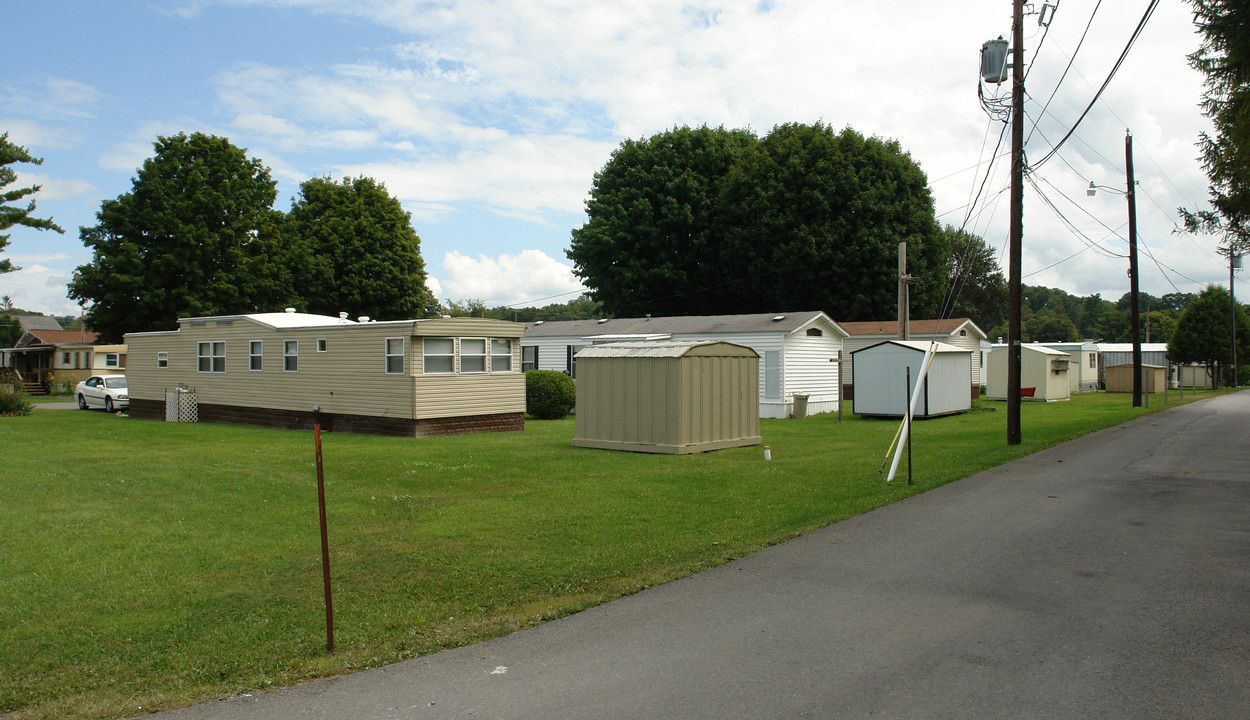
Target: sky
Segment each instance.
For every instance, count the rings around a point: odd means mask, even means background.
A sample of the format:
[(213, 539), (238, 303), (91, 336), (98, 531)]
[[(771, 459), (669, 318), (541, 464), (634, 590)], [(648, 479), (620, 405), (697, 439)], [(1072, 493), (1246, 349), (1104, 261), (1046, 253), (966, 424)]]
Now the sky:
[[(55, 219), (64, 235), (15, 227), (5, 255), (23, 270), (0, 276), (0, 293), (28, 311), (78, 315), (65, 290), (75, 268), (91, 262), (78, 228), (94, 225), (101, 202), (126, 193), (157, 137), (198, 131), (223, 136), (271, 169), (278, 186), (277, 210), (289, 210), (301, 182), (313, 177), (371, 176), (381, 181), (412, 215), (432, 288), (439, 299), (525, 307), (571, 300), (583, 289), (565, 253), (595, 178), (620, 143), (684, 125), (749, 129), (762, 136), (778, 124), (820, 122), (899, 142), (928, 176), (939, 221), (981, 235), (1007, 265), (1009, 130), (983, 108), (977, 94), (1005, 101), (1011, 88), (979, 82), (980, 50), (985, 40), (1011, 36), (1011, 0), (899, 0), (605, 1), (367, 0), (54, 0), (8, 4), (0, 88), (0, 130), (45, 162), (18, 166), (18, 187), (40, 184), (35, 216)], [(1159, 4), (1101, 96), (1054, 155), (1040, 163), (1089, 107), (1144, 16), (1149, 0), (1069, 0), (1025, 19), (1026, 155), (1034, 168), (1025, 187), (1022, 282), (1115, 300), (1128, 291), (1125, 135), (1133, 133), (1141, 290), (1158, 296), (1228, 283), (1228, 261), (1216, 253), (1219, 237), (1180, 233), (1177, 208), (1207, 209), (1207, 184), (1195, 142), (1211, 125), (1201, 113), (1202, 78), (1185, 60), (1199, 45), (1188, 4), (1175, 0)]]

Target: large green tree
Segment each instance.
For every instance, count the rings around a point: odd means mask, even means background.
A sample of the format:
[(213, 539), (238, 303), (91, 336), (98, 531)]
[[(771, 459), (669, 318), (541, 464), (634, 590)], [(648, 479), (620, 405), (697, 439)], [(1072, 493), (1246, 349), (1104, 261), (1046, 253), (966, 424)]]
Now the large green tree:
[[(1227, 290), (1221, 286), (1211, 285), (1201, 292), (1196, 299), (1190, 302), (1178, 321), (1169, 343), (1168, 357), (1172, 362), (1183, 363), (1197, 362), (1216, 368), (1226, 369), (1230, 366), (1232, 342), (1230, 320), (1231, 299)], [(1235, 315), (1238, 363), (1243, 365), (1250, 357), (1250, 319), (1238, 303)]]
[(908, 272), (916, 279), (910, 289), (911, 317), (929, 317), (939, 311), (946, 279), (947, 245), (934, 215), (934, 206), (925, 174), (897, 142), (864, 136), (849, 127), (838, 133), (824, 123), (779, 125), (746, 152), (732, 170), (721, 199), (720, 221), (726, 241), (720, 249), (719, 266), (727, 281), (725, 309), (732, 312), (756, 312), (791, 309), (822, 309), (838, 320), (878, 320), (897, 316), (898, 243), (907, 242)]
[(705, 127), (678, 127), (643, 140), (625, 140), (596, 175), (586, 206), (588, 221), (573, 231), (568, 256), (575, 264), (574, 271), (585, 283), (606, 313), (621, 316), (706, 314), (724, 311), (725, 285), (741, 278), (724, 274), (715, 261), (724, 242), (715, 219), (725, 179), (740, 155), (757, 141), (749, 131)]
[(284, 222), (283, 235), (288, 247), (289, 269), (301, 299), (299, 305), (308, 312), (335, 315), (341, 312), (384, 320), (419, 318), (430, 300), (418, 236), (411, 224), (411, 216), (382, 184), (367, 176), (336, 181), (328, 178), (314, 178), (304, 182)]
[(277, 189), (268, 169), (225, 138), (198, 133), (157, 138), (154, 156), (144, 162), (127, 193), (103, 202), (95, 225), (79, 230), (83, 243), (93, 251), (92, 263), (78, 267), (70, 284), (70, 297), (86, 305), (85, 322), (106, 341), (118, 341), (125, 332), (173, 329), (177, 318), (277, 310), (290, 301), (289, 282), (280, 263), (279, 213), (272, 209)]
[[(42, 230), (51, 230), (61, 233), (65, 232), (50, 219), (30, 217), (35, 209), (35, 201), (32, 199), (22, 204), (23, 199), (40, 191), (40, 185), (8, 189), (17, 180), (17, 172), (10, 166), (16, 163), (42, 164), (42, 159), (31, 156), (26, 148), (11, 143), (8, 139), (8, 132), (0, 134), (0, 231), (4, 231), (16, 225)], [(14, 271), (20, 269), (12, 264), (9, 258), (0, 259), (0, 274)], [(0, 253), (9, 243), (11, 233), (0, 234)]]
[(1189, 229), (1221, 233), (1224, 237), (1223, 251), (1239, 255), (1250, 250), (1250, 4), (1240, 0), (1189, 0), (1194, 9), (1195, 24), (1202, 39), (1201, 47), (1189, 56), (1189, 64), (1205, 76), (1205, 91), (1202, 104), (1204, 114), (1213, 121), (1214, 136), (1204, 133), (1200, 136), (1199, 146), (1209, 182), (1210, 211), (1182, 211)]
[(979, 236), (947, 225), (943, 231), (946, 237), (945, 244), (949, 247), (950, 257), (948, 266), (949, 282), (943, 308), (947, 317), (969, 317), (981, 328), (986, 331), (1007, 321), (1008, 285), (997, 260), (998, 253)]

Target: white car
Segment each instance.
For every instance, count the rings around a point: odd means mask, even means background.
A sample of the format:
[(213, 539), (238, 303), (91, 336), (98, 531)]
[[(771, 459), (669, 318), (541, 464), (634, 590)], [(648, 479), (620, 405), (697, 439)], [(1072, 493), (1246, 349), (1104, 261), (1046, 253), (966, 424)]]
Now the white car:
[(75, 392), (79, 409), (85, 410), (94, 407), (102, 407), (107, 411), (111, 413), (119, 409), (128, 408), (129, 402), (126, 375), (109, 375), (105, 376), (93, 376), (77, 384)]

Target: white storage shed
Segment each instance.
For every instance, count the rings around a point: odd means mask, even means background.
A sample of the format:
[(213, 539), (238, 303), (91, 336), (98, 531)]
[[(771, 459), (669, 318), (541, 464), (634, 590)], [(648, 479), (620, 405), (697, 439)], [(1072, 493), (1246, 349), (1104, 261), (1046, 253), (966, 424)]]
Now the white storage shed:
[(931, 345), (936, 346), (914, 417), (930, 417), (965, 412), (971, 408), (971, 396), (968, 390), (968, 379), (971, 373), (972, 353), (966, 349), (942, 343), (890, 340), (851, 353), (855, 384), (854, 413), (867, 416), (900, 417), (904, 415), (921, 373), (924, 357)]

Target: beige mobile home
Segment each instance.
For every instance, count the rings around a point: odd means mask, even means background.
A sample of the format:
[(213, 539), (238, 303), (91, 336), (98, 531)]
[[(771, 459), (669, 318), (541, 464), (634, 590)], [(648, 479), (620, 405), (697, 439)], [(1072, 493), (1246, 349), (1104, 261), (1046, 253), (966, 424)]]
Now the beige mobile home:
[[(1022, 400), (1044, 401), (1048, 402), (1069, 400), (1071, 396), (1069, 376), (1071, 357), (1068, 353), (1037, 345), (1021, 345), (1021, 384)], [(1007, 347), (993, 349), (989, 355), (989, 383), (987, 387), (987, 397), (992, 400), (1005, 400), (1007, 396)]]
[(127, 334), (129, 380), (132, 418), (166, 419), (166, 405), (193, 397), (198, 420), (308, 429), (317, 421), (327, 430), (419, 437), (467, 432), (523, 430), (525, 382), (519, 367), (521, 324), (491, 319), (459, 318), (374, 322), (288, 312), (180, 319), (177, 331)]
[(574, 446), (670, 454), (690, 454), (730, 447), (759, 444), (759, 354), (748, 346), (722, 341), (661, 341), (608, 344), (589, 347), (577, 353), (579, 374), (575, 424)]

